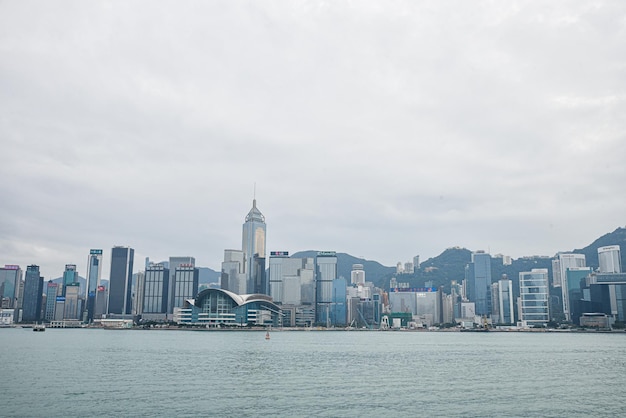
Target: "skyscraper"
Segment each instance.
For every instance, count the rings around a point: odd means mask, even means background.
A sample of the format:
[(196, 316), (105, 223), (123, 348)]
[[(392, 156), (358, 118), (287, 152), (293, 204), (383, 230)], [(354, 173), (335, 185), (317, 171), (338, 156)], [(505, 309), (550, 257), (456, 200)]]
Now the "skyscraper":
[(244, 252), (237, 250), (224, 250), (224, 260), (222, 263), (220, 285), (221, 289), (227, 290), (239, 294), (246, 294), (246, 277), (244, 271)]
[(62, 295), (65, 296), (66, 294), (66, 287), (75, 283), (78, 283), (78, 274), (77, 269), (75, 264), (65, 264), (65, 270), (63, 274), (63, 286)]
[[(174, 281), (173, 301), (170, 305), (174, 308), (181, 308), (184, 306), (185, 300), (193, 298), (197, 295), (199, 283), (199, 269), (194, 266), (194, 264), (183, 264), (185, 263), (179, 265), (175, 268), (173, 277)], [(170, 263), (170, 269), (172, 268)]]
[(337, 277), (337, 259), (336, 252), (332, 251), (322, 251), (317, 253), (316, 262), (316, 322), (326, 324), (330, 321), (330, 308), (333, 301), (333, 282)]
[(22, 271), (18, 265), (6, 265), (2, 268), (0, 268), (0, 308), (16, 308), (20, 284), (22, 276)]
[(58, 292), (59, 288), (58, 284), (51, 281), (47, 282), (46, 295), (46, 301), (45, 316), (45, 320), (50, 321), (54, 320), (55, 316), (55, 312), (56, 298), (58, 296)]
[(562, 290), (563, 312), (567, 321), (571, 321), (578, 325), (579, 321), (578, 321), (582, 313), (580, 310), (580, 302), (583, 298), (583, 293), (581, 283), (593, 270), (589, 267), (571, 267), (566, 270), (563, 282), (562, 283)]
[[(265, 269), (266, 225), (264, 216), (256, 206), (256, 199), (253, 199), (253, 205), (246, 217), (243, 225), (242, 242), (242, 249), (244, 257), (244, 272), (246, 279), (246, 293), (260, 293), (254, 290), (258, 290), (259, 283), (264, 281)], [(256, 254), (257, 260), (254, 259)]]
[(115, 246), (112, 250), (110, 275), (108, 297), (107, 310), (107, 314), (132, 315), (132, 278), (134, 255), (134, 251), (131, 247)]
[(512, 324), (515, 322), (514, 309), (513, 296), (512, 281), (505, 275), (498, 281), (498, 300), (499, 306), (498, 308), (499, 318), (498, 322), (502, 324)]
[(100, 284), (102, 265), (102, 259), (103, 249), (91, 249), (88, 257), (86, 282), (85, 297), (87, 316), (87, 321), (91, 322), (94, 317), (95, 299), (97, 288)]
[(302, 305), (313, 305), (315, 298), (314, 284), (313, 282), (315, 274), (312, 258), (297, 258), (289, 257), (288, 251), (274, 251), (270, 253), (269, 264), (269, 283), (270, 289), (269, 294), (275, 303), (293, 305), (297, 306)]
[(168, 292), (170, 275), (169, 270), (161, 264), (155, 264), (151, 263), (145, 271), (143, 297), (142, 316), (143, 320), (150, 316), (148, 319), (156, 319), (161, 320), (166, 318), (168, 303)]
[(43, 279), (40, 275), (39, 266), (35, 265), (31, 265), (27, 267), (25, 278), (24, 288), (22, 322), (35, 322), (40, 320), (41, 307), (42, 303), (43, 285)]
[(549, 320), (549, 292), (548, 269), (533, 269), (529, 272), (519, 272), (520, 298), (520, 306), (519, 319), (526, 322), (530, 326), (545, 326)]
[[(585, 254), (565, 253), (558, 253), (558, 263), (553, 263), (553, 277), (554, 275), (553, 284), (554, 287), (561, 287), (566, 279), (566, 272), (568, 268), (582, 267), (586, 267)], [(558, 274), (556, 272), (558, 268)]]
[(79, 320), (81, 316), (80, 307), (80, 288), (79, 283), (75, 282), (64, 286), (65, 295), (65, 299), (63, 319), (66, 320)]
[(598, 248), (599, 269), (601, 273), (621, 273), (621, 264), (620, 245), (612, 245)]
[[(167, 299), (168, 299), (168, 306), (167, 313), (172, 315), (174, 306), (177, 299), (176, 292), (176, 279), (175, 275), (178, 268), (182, 265), (195, 267), (195, 258), (190, 256), (183, 256), (181, 257), (170, 257), (168, 267), (170, 276), (169, 279)], [(187, 298), (191, 298), (196, 296), (195, 292), (193, 295), (187, 296)], [(183, 307), (181, 305), (177, 307)]]
[(467, 297), (470, 301), (475, 303), (475, 314), (481, 316), (490, 314), (489, 303), (490, 289), (492, 281), (491, 276), (491, 256), (483, 251), (475, 251), (471, 257), (471, 261), (466, 267), (465, 274)]
[(353, 264), (351, 272), (351, 284), (354, 285), (364, 285), (365, 283), (365, 273), (363, 264)]

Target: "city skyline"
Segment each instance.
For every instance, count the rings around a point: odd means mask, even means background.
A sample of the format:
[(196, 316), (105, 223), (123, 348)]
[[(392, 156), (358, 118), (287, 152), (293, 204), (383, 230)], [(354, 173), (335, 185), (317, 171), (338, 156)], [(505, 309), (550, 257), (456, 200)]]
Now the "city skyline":
[[(425, 4), (402, 0), (381, 6), (378, 2), (316, 4), (296, 2), (286, 4), (214, 2), (175, 6), (157, 1), (152, 5), (93, 2), (30, 5), (19, 1), (0, 4), (0, 89), (0, 147), (7, 158), (0, 167), (0, 264), (39, 265), (45, 279), (59, 277), (65, 264), (74, 264), (84, 278), (88, 248), (134, 247), (137, 260), (193, 255), (198, 265), (218, 269), (225, 249), (241, 247), (241, 217), (254, 196), (268, 222), (267, 251), (334, 250), (391, 265), (419, 254), (424, 261), (453, 245), (518, 257), (535, 254), (549, 256), (585, 246), (599, 235), (624, 225), (626, 170), (621, 160), (626, 153), (626, 104), (624, 3), (613, 2), (553, 4), (514, 2), (488, 4)], [(104, 254), (102, 278), (108, 277), (109, 262)]]

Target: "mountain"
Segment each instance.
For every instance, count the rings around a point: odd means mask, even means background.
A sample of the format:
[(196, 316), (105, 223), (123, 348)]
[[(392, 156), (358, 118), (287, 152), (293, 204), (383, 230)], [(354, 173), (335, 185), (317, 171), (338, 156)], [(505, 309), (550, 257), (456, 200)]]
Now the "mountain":
[[(453, 247), (447, 249), (437, 256), (424, 261), (415, 273), (407, 274), (396, 274), (395, 269), (389, 268), (388, 273), (375, 282), (380, 287), (388, 289), (390, 278), (395, 277), (398, 282), (409, 283), (409, 287), (425, 287), (426, 282), (431, 282), (434, 287), (443, 287), (444, 291), (450, 292), (450, 281), (455, 280), (459, 283), (464, 279), (464, 271), (466, 264), (471, 261), (471, 251), (467, 249), (458, 247)], [(511, 265), (504, 265), (500, 257), (492, 257), (492, 281), (500, 279), (505, 273), (513, 282), (514, 295), (519, 292), (519, 273), (540, 268), (548, 269), (549, 277), (552, 277), (552, 256), (530, 256), (512, 260)], [(626, 266), (626, 228), (618, 228), (614, 231), (604, 235), (582, 249), (568, 251), (586, 255), (587, 265), (595, 269), (598, 268), (598, 260), (597, 249), (602, 246), (619, 245), (621, 249), (622, 266)]]
[[(348, 283), (350, 283), (351, 273), (353, 264), (362, 264), (364, 267), (366, 281), (373, 282), (375, 286), (382, 287), (386, 277), (395, 272), (395, 267), (386, 267), (378, 262), (355, 257), (345, 253), (337, 253), (337, 264), (338, 276), (346, 279)], [(318, 251), (310, 250), (295, 253), (291, 256), (297, 258), (315, 258)]]
[(463, 280), (465, 267), (471, 260), (471, 251), (467, 249), (459, 247), (453, 247), (447, 249), (437, 256), (426, 260), (420, 264), (420, 268), (415, 273), (397, 274), (394, 267), (392, 272), (383, 278), (381, 285), (384, 289), (389, 289), (389, 280), (394, 276), (398, 283), (408, 283), (410, 287), (425, 287), (427, 282), (435, 287), (442, 287), (449, 292), (451, 280), (455, 280), (459, 283)]
[(624, 269), (626, 265), (626, 228), (617, 228), (615, 231), (605, 234), (586, 247), (579, 249), (573, 250), (574, 253), (584, 254), (586, 259), (587, 266), (593, 267), (595, 269), (599, 267), (597, 248), (612, 245), (619, 245), (621, 250), (621, 257), (622, 269)]
[(221, 273), (207, 267), (197, 267), (199, 270), (199, 284), (219, 283), (220, 281)]

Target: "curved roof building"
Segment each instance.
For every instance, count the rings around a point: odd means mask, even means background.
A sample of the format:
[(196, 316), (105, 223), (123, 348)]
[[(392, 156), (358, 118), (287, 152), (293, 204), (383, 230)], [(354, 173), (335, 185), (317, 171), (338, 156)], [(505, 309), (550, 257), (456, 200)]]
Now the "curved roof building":
[(271, 325), (278, 326), (281, 314), (281, 310), (272, 300), (271, 296), (260, 294), (239, 295), (226, 290), (209, 288), (200, 292), (191, 305), (191, 316), (188, 321), (183, 321), (190, 323), (201, 323), (213, 325), (219, 324), (244, 326), (249, 325), (257, 325), (262, 326)]

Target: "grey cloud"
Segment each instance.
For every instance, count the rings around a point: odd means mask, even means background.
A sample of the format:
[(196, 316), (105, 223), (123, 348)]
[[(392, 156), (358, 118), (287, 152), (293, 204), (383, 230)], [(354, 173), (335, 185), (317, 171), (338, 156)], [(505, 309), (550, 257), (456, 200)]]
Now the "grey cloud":
[(58, 275), (66, 262), (83, 263), (88, 248), (127, 244), (137, 248), (137, 258), (191, 254), (202, 264), (218, 268), (223, 249), (240, 246), (242, 221), (250, 205), (255, 181), (259, 206), (268, 218), (268, 248), (293, 251), (313, 248), (336, 249), (392, 264), (413, 255), (434, 256), (448, 246), (461, 245), (519, 256), (584, 246), (592, 239), (623, 224), (624, 142), (625, 85), (623, 80), (626, 6), (616, 2), (468, 4), (464, 2), (301, 2), (281, 3), (187, 2), (178, 6), (159, 1), (146, 3), (62, 2), (53, 4), (4, 3), (0, 4), (0, 146), (7, 157), (0, 167), (0, 194), (13, 197), (2, 201), (0, 262), (41, 263), (45, 276)]

